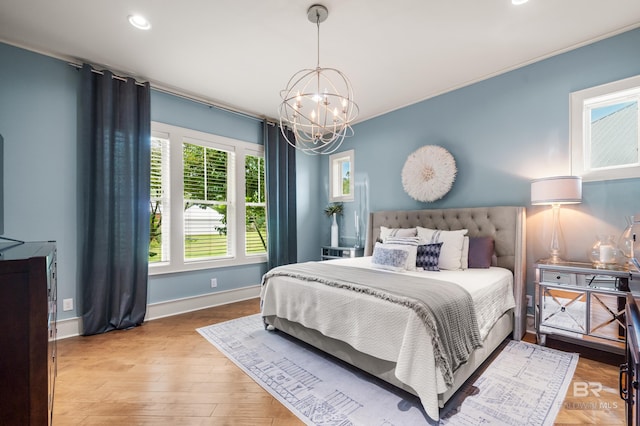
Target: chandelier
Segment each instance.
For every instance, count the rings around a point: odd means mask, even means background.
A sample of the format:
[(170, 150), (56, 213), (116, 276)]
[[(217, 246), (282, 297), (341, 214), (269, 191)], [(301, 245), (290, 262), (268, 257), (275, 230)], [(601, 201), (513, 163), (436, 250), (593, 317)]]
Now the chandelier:
[[(353, 92), (348, 78), (336, 68), (320, 68), (320, 23), (325, 21), (328, 15), (327, 7), (320, 5), (313, 5), (308, 9), (307, 14), (309, 21), (317, 25), (317, 65), (315, 69), (303, 69), (292, 76), (285, 89), (281, 91), (282, 102), (279, 109), (280, 123), (282, 134), (289, 144), (307, 154), (330, 154), (337, 149), (345, 138), (354, 134), (351, 124), (358, 114), (358, 107), (353, 100)], [(285, 126), (292, 130), (293, 138), (285, 132)]]

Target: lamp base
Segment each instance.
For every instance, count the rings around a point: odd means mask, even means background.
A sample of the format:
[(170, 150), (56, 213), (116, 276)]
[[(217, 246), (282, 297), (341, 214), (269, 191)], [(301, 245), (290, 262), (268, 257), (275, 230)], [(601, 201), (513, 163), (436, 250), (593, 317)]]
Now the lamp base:
[[(558, 247), (558, 239), (554, 235), (554, 239), (552, 241), (552, 246), (549, 252), (549, 257), (543, 259), (542, 261), (548, 264), (557, 264), (567, 262), (561, 255), (561, 251)], [(555, 241), (555, 246), (553, 245)], [(556, 234), (556, 232), (553, 233)]]
[(537, 262), (548, 264), (559, 264), (569, 262), (559, 256), (550, 256), (550, 257), (542, 259), (541, 259)]

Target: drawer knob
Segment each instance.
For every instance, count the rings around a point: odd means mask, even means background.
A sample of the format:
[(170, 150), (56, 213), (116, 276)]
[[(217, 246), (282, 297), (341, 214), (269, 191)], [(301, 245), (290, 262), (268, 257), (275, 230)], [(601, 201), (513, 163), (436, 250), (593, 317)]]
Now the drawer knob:
[(558, 274), (556, 277), (557, 280), (560, 280), (561, 278), (560, 274), (559, 276)]

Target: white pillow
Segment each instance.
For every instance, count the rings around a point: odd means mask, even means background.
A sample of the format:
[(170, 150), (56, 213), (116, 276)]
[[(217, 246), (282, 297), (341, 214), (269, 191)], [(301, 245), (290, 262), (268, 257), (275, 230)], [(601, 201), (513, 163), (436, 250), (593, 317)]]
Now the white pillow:
[(467, 229), (451, 231), (446, 231), (417, 227), (417, 233), (423, 244), (439, 243), (443, 243), (440, 254), (438, 265), (439, 269), (450, 270), (458, 270), (462, 268), (462, 254), (464, 243), (464, 238), (468, 231)]
[(399, 272), (407, 270), (407, 263), (409, 256), (408, 246), (403, 246), (387, 245), (376, 241), (373, 252), (371, 261), (373, 267), (383, 269)]
[(386, 242), (387, 238), (392, 237), (415, 237), (417, 234), (416, 228), (389, 228), (382, 226), (380, 228), (380, 234), (379, 239), (384, 243)]
[(461, 262), (461, 269), (468, 269), (469, 245), (469, 238), (470, 237), (466, 236), (464, 238), (462, 251)]

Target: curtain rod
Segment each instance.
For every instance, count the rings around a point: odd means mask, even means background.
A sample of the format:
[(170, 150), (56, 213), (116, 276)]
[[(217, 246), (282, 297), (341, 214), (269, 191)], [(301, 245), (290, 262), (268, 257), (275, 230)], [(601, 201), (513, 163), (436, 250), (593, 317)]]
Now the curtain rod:
[[(129, 79), (128, 78), (123, 76), (117, 75), (116, 73), (112, 72), (112, 79), (113, 79), (125, 82)], [(91, 72), (101, 75), (104, 75), (104, 70), (102, 70), (96, 69), (93, 65), (87, 64), (91, 66)], [(81, 69), (83, 68), (83, 64), (74, 63), (72, 62), (68, 62), (68, 66), (69, 65), (77, 69)], [(140, 82), (136, 79), (134, 78), (135, 85), (144, 86), (144, 83)]]
[[(204, 105), (210, 108), (215, 108), (248, 118), (260, 121), (266, 120), (269, 125), (276, 125), (277, 120), (264, 116), (260, 116), (231, 107), (206, 100), (170, 89), (151, 82), (149, 82), (151, 88), (156, 91), (174, 96)], [(112, 73), (112, 78), (117, 80), (126, 81), (127, 77), (119, 75), (111, 71)], [(96, 69), (93, 65), (89, 64), (93, 73), (104, 75), (104, 70)], [(69, 65), (80, 70), (84, 65), (72, 62), (68, 62)], [(135, 84), (140, 85), (145, 85), (142, 83), (134, 78)]]

